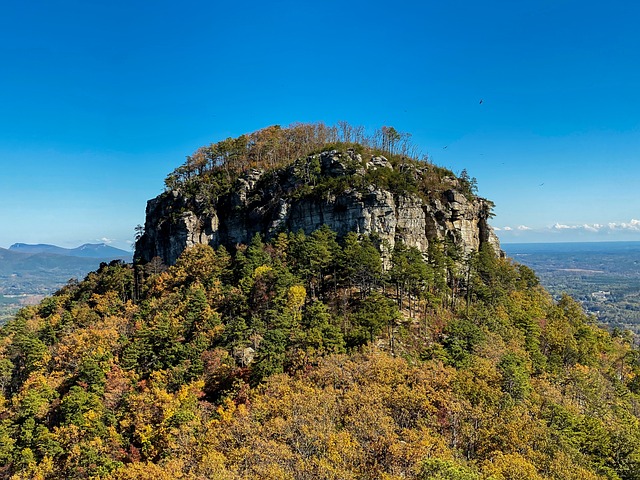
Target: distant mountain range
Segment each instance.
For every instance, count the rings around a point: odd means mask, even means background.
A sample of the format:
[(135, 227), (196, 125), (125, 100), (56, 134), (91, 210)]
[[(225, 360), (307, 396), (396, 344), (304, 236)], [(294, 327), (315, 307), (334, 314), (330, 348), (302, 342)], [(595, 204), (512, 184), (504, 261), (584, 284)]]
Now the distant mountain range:
[(109, 262), (113, 260), (122, 260), (128, 262), (132, 261), (132, 253), (103, 244), (87, 244), (71, 249), (45, 244), (32, 244), (16, 243), (8, 249), (0, 248), (0, 323), (17, 310), (25, 301), (24, 297), (48, 295), (54, 292), (73, 278), (81, 280), (90, 272), (98, 269), (101, 262)]
[(9, 247), (9, 250), (16, 253), (35, 254), (41, 254), (43, 253), (86, 258), (115, 259), (119, 259), (131, 261), (132, 253), (102, 243), (96, 244), (85, 244), (75, 248), (70, 249), (48, 244), (35, 244), (15, 243)]

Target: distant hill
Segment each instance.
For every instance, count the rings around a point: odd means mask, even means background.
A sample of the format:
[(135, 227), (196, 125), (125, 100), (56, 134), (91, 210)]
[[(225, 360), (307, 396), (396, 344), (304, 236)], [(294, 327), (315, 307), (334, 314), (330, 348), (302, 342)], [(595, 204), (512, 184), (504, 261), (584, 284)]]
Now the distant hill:
[(63, 286), (71, 279), (81, 280), (90, 272), (98, 269), (101, 263), (108, 263), (115, 260), (131, 261), (132, 257), (131, 253), (103, 244), (87, 244), (71, 249), (64, 248), (53, 245), (41, 244), (33, 245), (21, 243), (16, 243), (8, 249), (0, 248), (0, 324), (7, 320), (30, 298), (35, 298), (51, 294)]
[(54, 292), (72, 278), (82, 279), (88, 273), (98, 268), (100, 263), (115, 260), (131, 261), (132, 253), (102, 244), (86, 244), (73, 249), (68, 249), (52, 245), (41, 244), (33, 245), (17, 243), (6, 249), (0, 248), (0, 294), (49, 294)]
[(72, 249), (65, 248), (48, 244), (34, 244), (16, 243), (10, 246), (9, 250), (18, 253), (37, 254), (44, 253), (75, 257), (109, 259), (120, 259), (130, 261), (132, 256), (131, 252), (112, 247), (103, 243), (93, 244), (88, 243)]

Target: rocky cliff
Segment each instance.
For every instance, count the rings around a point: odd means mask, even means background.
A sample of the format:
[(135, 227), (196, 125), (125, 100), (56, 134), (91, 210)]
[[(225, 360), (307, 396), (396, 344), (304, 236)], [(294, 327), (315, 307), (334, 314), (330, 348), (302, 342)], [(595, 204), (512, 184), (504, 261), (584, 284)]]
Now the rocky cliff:
[(464, 191), (460, 180), (451, 175), (439, 179), (438, 188), (415, 188), (424, 185), (423, 179), (430, 173), (428, 165), (414, 162), (400, 163), (394, 167), (384, 156), (374, 155), (363, 156), (351, 150), (343, 152), (331, 150), (309, 156), (286, 167), (274, 170), (252, 169), (238, 176), (229, 191), (221, 195), (209, 195), (201, 187), (196, 194), (184, 188), (171, 189), (147, 203), (144, 233), (136, 244), (135, 260), (146, 262), (157, 255), (167, 264), (173, 264), (184, 249), (198, 243), (234, 248), (236, 244), (247, 243), (258, 232), (268, 239), (282, 231), (302, 231), (309, 233), (326, 224), (341, 237), (350, 231), (374, 236), (383, 252), (390, 252), (396, 242), (400, 241), (426, 252), (430, 241), (450, 241), (466, 253), (478, 250), (486, 241), (500, 252), (499, 241), (487, 221), (490, 215), (491, 202)]

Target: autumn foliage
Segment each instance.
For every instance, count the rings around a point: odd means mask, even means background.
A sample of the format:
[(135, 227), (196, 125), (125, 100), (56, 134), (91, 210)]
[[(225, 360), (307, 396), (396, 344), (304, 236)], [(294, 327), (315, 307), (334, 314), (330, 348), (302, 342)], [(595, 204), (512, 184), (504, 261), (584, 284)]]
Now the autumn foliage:
[(28, 307), (0, 330), (0, 474), (1, 478), (220, 479), (402, 479), (634, 479), (640, 475), (640, 431), (638, 423), (639, 357), (628, 336), (613, 336), (595, 326), (570, 297), (553, 302), (529, 269), (498, 257), (488, 248), (456, 263), (443, 254), (447, 246), (435, 245), (427, 258), (399, 244), (386, 271), (370, 238), (348, 235), (340, 244), (326, 227), (307, 236), (302, 233), (283, 234), (266, 244), (258, 237), (232, 254), (202, 245), (186, 250), (173, 268), (106, 264), (81, 282), (72, 283), (36, 307)]
[[(326, 225), (313, 233), (283, 232), (266, 242), (260, 235), (230, 251), (199, 244), (184, 251), (174, 266), (167, 267), (157, 258), (142, 266), (113, 261), (34, 306), (26, 308), (0, 330), (0, 479), (172, 479), (535, 480), (640, 479), (640, 355), (629, 334), (600, 329), (569, 296), (556, 301), (541, 287), (533, 271), (499, 256), (487, 243), (477, 252), (465, 253), (451, 243), (432, 241), (425, 253), (397, 242), (392, 250), (377, 238), (350, 232), (339, 239)], [(333, 128), (318, 124), (274, 127), (202, 148), (167, 178), (167, 186), (200, 195), (224, 194), (240, 173), (249, 168), (282, 168), (286, 163), (338, 142), (345, 146), (385, 152), (393, 162), (415, 161), (408, 137), (387, 126), (368, 138), (363, 129), (342, 123)], [(380, 177), (364, 179), (403, 189), (416, 187), (401, 169), (381, 169)], [(323, 179), (316, 178), (310, 159), (303, 173), (321, 189)], [(436, 183), (450, 174), (430, 165)], [(474, 181), (463, 175), (457, 182), (466, 182), (471, 195)]]

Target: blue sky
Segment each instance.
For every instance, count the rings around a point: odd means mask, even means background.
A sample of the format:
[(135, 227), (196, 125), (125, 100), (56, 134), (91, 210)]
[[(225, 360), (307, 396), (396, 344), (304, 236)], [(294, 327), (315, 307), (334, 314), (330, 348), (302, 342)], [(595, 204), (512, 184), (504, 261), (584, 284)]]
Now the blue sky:
[(275, 124), (320, 121), (330, 124), (343, 120), (372, 130), (386, 124), (413, 135), (413, 142), (436, 163), (458, 172), (464, 168), (478, 179), (479, 193), (496, 203), (494, 226), (503, 242), (555, 241), (640, 240), (640, 65), (638, 61), (640, 4), (629, 1), (443, 1), (204, 2), (80, 1), (8, 0), (0, 8), (0, 247), (16, 242), (53, 243), (64, 246), (103, 241), (128, 250), (136, 224), (143, 223), (146, 201), (162, 191), (164, 177), (201, 145)]

